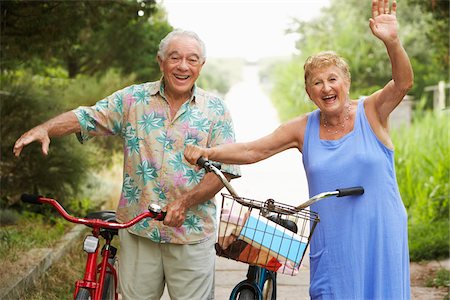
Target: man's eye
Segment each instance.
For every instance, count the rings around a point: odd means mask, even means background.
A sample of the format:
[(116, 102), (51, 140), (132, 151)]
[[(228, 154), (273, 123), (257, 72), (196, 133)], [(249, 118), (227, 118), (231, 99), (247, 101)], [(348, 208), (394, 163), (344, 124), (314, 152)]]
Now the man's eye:
[(188, 60), (190, 64), (195, 64), (193, 65), (198, 64), (199, 60), (200, 59), (194, 58), (189, 58)]
[(176, 56), (173, 56), (168, 59), (171, 59), (169, 60), (173, 62), (177, 62), (181, 59), (180, 58)]

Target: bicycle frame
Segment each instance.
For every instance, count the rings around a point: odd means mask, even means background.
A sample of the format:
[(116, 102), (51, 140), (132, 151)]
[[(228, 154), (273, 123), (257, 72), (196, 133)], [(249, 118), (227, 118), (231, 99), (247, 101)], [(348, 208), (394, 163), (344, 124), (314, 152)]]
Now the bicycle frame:
[[(166, 212), (162, 212), (159, 206), (153, 204), (149, 206), (149, 210), (124, 223), (118, 223), (114, 221), (100, 219), (101, 214), (106, 212), (93, 213), (92, 216), (97, 216), (100, 218), (78, 218), (71, 215), (54, 199), (40, 196), (23, 194), (21, 198), (22, 201), (33, 204), (47, 204), (53, 206), (63, 218), (72, 223), (81, 224), (92, 227), (92, 235), (86, 236), (84, 244), (87, 254), (87, 258), (83, 280), (79, 280), (75, 282), (74, 300), (82, 289), (87, 289), (92, 300), (102, 300), (102, 296), (104, 292), (105, 279), (108, 274), (112, 274), (114, 281), (114, 299), (118, 300), (117, 285), (117, 273), (113, 263), (116, 253), (116, 248), (111, 245), (112, 240), (118, 229), (124, 229), (132, 226), (145, 218), (152, 218), (158, 220), (163, 220)], [(100, 235), (104, 238), (105, 242), (100, 254), (102, 257), (101, 262), (97, 264), (99, 252), (99, 239)], [(87, 239), (92, 236), (94, 239)], [(110, 217), (113, 216), (111, 211)]]

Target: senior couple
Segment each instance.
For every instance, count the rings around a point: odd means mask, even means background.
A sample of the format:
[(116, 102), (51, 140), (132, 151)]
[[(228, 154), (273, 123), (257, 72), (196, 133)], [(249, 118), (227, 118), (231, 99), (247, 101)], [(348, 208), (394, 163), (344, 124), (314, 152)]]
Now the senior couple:
[(120, 231), (120, 257), (119, 280), (122, 299), (160, 299), (166, 284), (171, 299), (214, 299), (214, 283), (216, 220), (215, 194), (223, 187), (216, 175), (200, 171), (194, 164), (200, 156), (223, 163), (223, 171), (229, 180), (240, 176), (238, 165), (255, 163), (290, 148), (297, 148), (301, 153), (311, 196), (337, 187), (361, 185), (365, 188), (365, 194), (336, 201), (332, 199), (313, 204), (312, 209), (322, 217), (310, 242), (310, 299), (410, 299), (407, 215), (398, 190), (394, 168), (394, 146), (389, 135), (389, 115), (396, 108), (413, 84), (413, 73), (409, 59), (399, 39), (395, 0), (372, 0), (371, 33), (384, 44), (390, 61), (392, 77), (383, 88), (366, 97), (354, 100), (349, 98), (351, 79), (348, 62), (330, 50), (309, 56), (304, 65), (305, 90), (318, 109), (297, 117), (281, 125), (268, 135), (246, 143), (235, 143), (232, 119), (222, 99), (198, 87), (195, 83), (205, 62), (205, 45), (194, 32), (175, 29), (161, 41), (157, 55), (162, 77), (159, 81), (133, 85), (120, 90), (91, 106), (85, 106), (66, 112), (27, 131), (16, 141), (13, 151), (17, 157), (25, 146), (33, 142), (41, 142), (44, 155), (48, 155), (50, 138), (76, 133), (82, 142), (95, 136), (114, 135), (122, 138), (124, 153), (123, 186), (117, 210), (117, 220), (124, 222), (139, 214), (152, 202), (160, 204), (168, 214), (163, 222), (149, 221), (147, 226), (141, 222), (130, 229)]

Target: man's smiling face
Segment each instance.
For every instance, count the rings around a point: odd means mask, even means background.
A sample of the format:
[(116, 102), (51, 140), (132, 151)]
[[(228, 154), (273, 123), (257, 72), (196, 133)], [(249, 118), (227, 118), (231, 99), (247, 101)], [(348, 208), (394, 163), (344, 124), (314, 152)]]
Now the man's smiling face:
[(199, 75), (204, 63), (199, 43), (193, 38), (186, 36), (177, 36), (172, 39), (169, 44), (165, 53), (164, 58), (158, 58), (160, 69), (164, 76), (165, 90), (171, 97), (178, 98), (187, 98), (190, 94), (192, 88)]

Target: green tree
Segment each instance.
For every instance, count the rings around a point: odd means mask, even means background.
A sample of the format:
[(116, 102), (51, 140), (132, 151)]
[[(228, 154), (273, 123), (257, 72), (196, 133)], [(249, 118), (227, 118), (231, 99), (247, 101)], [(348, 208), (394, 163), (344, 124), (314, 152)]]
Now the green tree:
[[(68, 78), (73, 78), (79, 74), (92, 75), (102, 73), (111, 68), (116, 68), (125, 74), (136, 73), (139, 80), (147, 80), (156, 78), (160, 70), (154, 57), (160, 40), (171, 30), (171, 26), (166, 22), (165, 15), (159, 12), (154, 0), (146, 0), (134, 1), (130, 0), (108, 1), (24, 1), (14, 0), (1, 3), (1, 35), (2, 45), (1, 50), (2, 70), (8, 70), (15, 69), (19, 66), (30, 68), (35, 72), (44, 74), (49, 66), (61, 66), (66, 70)], [(137, 11), (141, 11), (145, 14), (141, 18)]]

